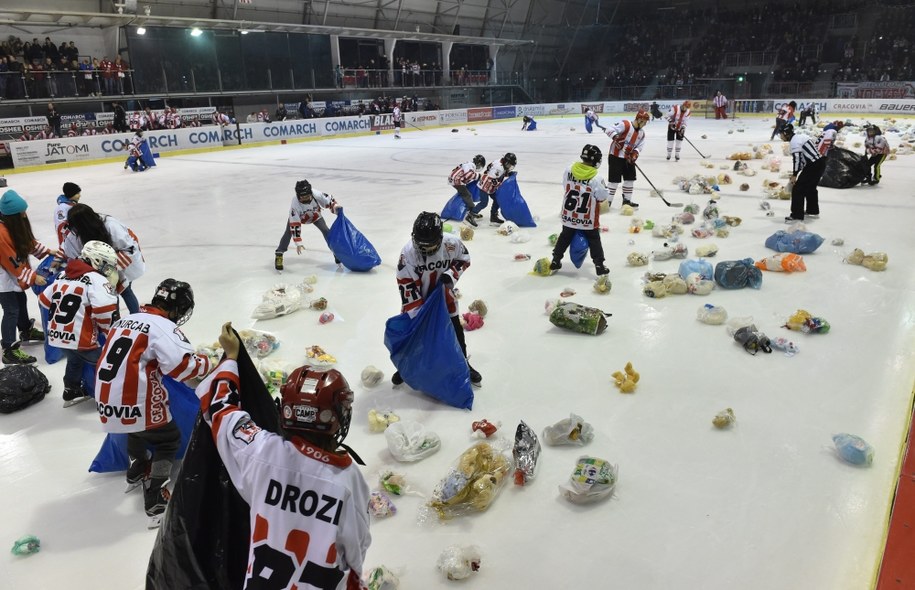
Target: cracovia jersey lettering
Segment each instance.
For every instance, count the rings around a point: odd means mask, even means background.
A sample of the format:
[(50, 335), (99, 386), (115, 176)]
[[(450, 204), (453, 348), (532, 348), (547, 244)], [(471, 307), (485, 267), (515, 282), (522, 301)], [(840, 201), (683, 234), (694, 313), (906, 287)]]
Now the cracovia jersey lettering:
[(295, 436), (288, 441), (273, 433), (260, 429), (247, 414), (236, 405), (239, 383), (237, 362), (225, 359), (197, 389), (203, 416), (211, 428), (217, 448), (233, 484), (250, 507), (250, 546), (245, 585), (247, 589), (270, 589), (312, 588), (343, 590), (360, 588), (358, 580), (362, 572), (364, 556), (370, 543), (368, 506), (369, 492), (367, 484), (349, 456), (329, 452)]
[[(456, 284), (462, 273), (470, 266), (470, 257), (465, 245), (456, 237), (445, 233), (441, 247), (437, 252), (427, 256), (416, 250), (412, 241), (403, 248), (397, 269), (397, 280), (402, 302), (402, 312), (415, 315), (432, 289), (437, 285), (442, 275), (447, 273), (452, 279), (452, 283)], [(446, 303), (450, 315), (457, 315), (457, 305), (450, 288), (446, 293)]]
[(80, 260), (70, 262), (67, 270), (47, 289), (39, 297), (39, 304), (48, 311), (47, 341), (50, 345), (69, 350), (93, 350), (98, 348), (98, 332), (107, 333), (118, 312), (118, 298), (107, 279)]
[(98, 364), (96, 376), (95, 395), (103, 430), (107, 432), (137, 432), (160, 427), (171, 421), (167, 391), (162, 382), (163, 376), (167, 375), (179, 381), (203, 377), (209, 372), (210, 364), (206, 357), (195, 353), (193, 347), (178, 327), (160, 311), (154, 308), (143, 307), (140, 311), (116, 322), (109, 333)]
[(567, 168), (563, 176), (563, 184), (565, 191), (561, 216), (563, 226), (571, 228), (589, 230), (599, 227), (599, 202), (608, 199), (608, 192), (603, 178), (597, 175), (590, 179), (584, 180), (577, 179), (573, 176), (571, 168)]

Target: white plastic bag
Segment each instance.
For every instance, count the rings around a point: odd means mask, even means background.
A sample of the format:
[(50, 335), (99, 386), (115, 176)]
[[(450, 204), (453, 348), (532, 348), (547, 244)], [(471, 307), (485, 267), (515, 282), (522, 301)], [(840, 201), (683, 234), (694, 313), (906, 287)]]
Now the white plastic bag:
[(395, 459), (402, 462), (415, 462), (430, 456), (438, 451), (441, 447), (441, 439), (437, 434), (426, 430), (425, 426), (418, 422), (412, 421), (398, 421), (390, 424), (384, 432), (389, 450)]

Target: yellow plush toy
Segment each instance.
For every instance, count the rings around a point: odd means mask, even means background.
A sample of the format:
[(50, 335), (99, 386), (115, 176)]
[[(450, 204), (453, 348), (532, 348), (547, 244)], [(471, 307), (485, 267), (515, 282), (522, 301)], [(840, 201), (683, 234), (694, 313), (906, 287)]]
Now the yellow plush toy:
[(636, 371), (634, 369), (631, 362), (627, 362), (623, 372), (619, 371), (613, 373), (612, 376), (615, 381), (615, 385), (619, 388), (622, 393), (633, 393), (640, 378), (640, 374)]

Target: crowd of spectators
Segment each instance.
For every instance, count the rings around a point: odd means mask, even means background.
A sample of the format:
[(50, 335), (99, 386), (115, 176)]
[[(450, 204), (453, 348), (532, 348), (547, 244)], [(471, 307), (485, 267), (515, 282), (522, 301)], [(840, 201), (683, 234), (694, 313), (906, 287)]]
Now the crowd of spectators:
[[(444, 69), (436, 62), (429, 63), (403, 57), (397, 58), (392, 73), (387, 68), (387, 59), (382, 56), (377, 60), (371, 59), (365, 65), (338, 65), (334, 71), (335, 87), (340, 88), (379, 88), (392, 86), (406, 88), (438, 86), (443, 85)], [(489, 82), (493, 64), (491, 59), (485, 63), (473, 64), (451, 62), (449, 84), (454, 86), (475, 85), (484, 85)], [(393, 73), (393, 81), (389, 80)]]
[(107, 55), (100, 59), (81, 55), (74, 41), (62, 42), (58, 45), (47, 36), (42, 44), (37, 37), (28, 42), (11, 35), (6, 41), (0, 42), (0, 99), (45, 98), (83, 96), (119, 95), (131, 92), (130, 66), (118, 54), (112, 62)]
[(867, 42), (862, 56), (856, 51), (857, 37), (850, 41), (846, 46), (842, 61), (834, 73), (833, 80), (842, 82), (912, 80), (915, 75), (913, 63), (912, 31), (915, 26), (915, 7), (887, 8), (875, 26), (873, 34)]

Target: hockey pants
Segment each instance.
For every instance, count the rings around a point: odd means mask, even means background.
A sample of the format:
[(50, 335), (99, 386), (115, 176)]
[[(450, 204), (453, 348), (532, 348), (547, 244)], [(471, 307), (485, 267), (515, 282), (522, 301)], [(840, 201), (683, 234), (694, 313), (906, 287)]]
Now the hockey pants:
[(468, 212), (472, 211), (476, 205), (473, 200), (472, 195), (465, 185), (457, 185), (454, 187), (463, 201), (467, 208)]
[(565, 226), (564, 225), (553, 250), (553, 260), (559, 262), (562, 260), (574, 237), (576, 232), (580, 231), (588, 241), (590, 254), (595, 266), (602, 265), (605, 259), (599, 229), (576, 229)]
[[(292, 233), (288, 221), (276, 251), (277, 254), (285, 253), (288, 249), (292, 237)], [(318, 220), (312, 223), (312, 224), (320, 230), (326, 242), (329, 229), (323, 217), (319, 217)]]
[(791, 195), (791, 217), (795, 219), (804, 219), (805, 214), (819, 215), (818, 196), (818, 185), (826, 166), (826, 158), (821, 158), (806, 166), (798, 176)]

